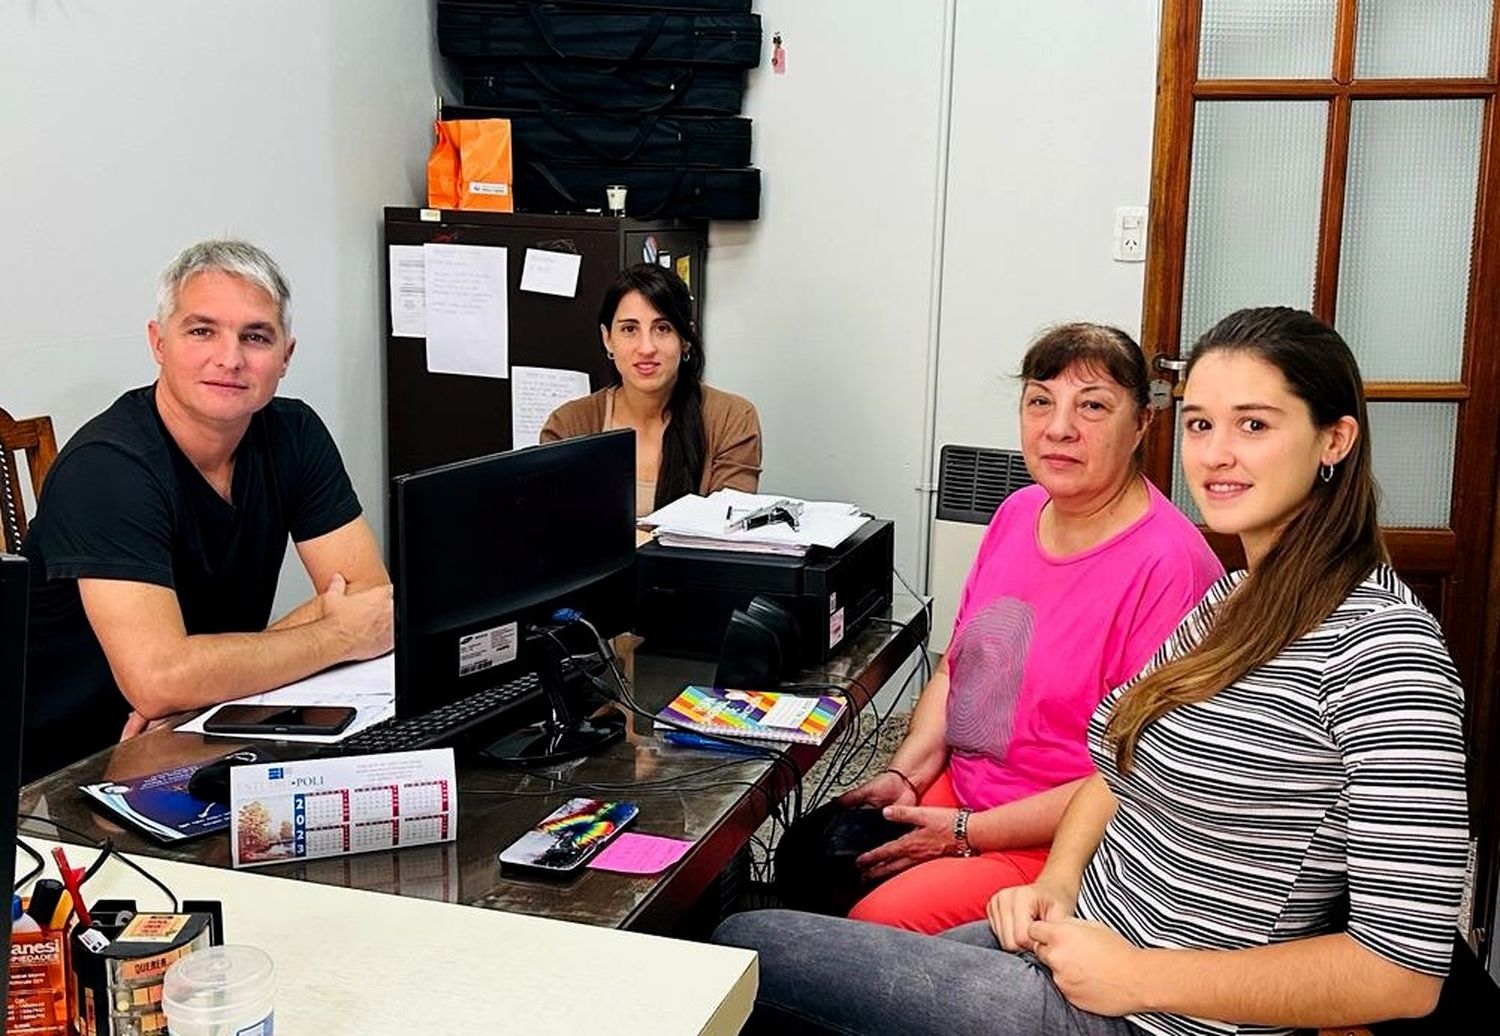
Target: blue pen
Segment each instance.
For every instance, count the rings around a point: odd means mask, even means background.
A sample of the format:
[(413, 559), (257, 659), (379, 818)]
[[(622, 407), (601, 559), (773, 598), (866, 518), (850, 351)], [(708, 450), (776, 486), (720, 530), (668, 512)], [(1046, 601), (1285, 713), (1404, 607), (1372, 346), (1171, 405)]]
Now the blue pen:
[(728, 742), (702, 736), (688, 731), (668, 730), (660, 734), (663, 740), (676, 745), (734, 754), (763, 755), (766, 750), (758, 746)]

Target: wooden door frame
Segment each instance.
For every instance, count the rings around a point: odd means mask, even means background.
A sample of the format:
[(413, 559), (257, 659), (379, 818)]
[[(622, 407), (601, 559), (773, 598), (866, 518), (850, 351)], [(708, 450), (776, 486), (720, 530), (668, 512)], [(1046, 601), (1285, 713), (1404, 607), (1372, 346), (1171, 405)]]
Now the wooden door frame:
[[(1500, 128), (1497, 123), (1496, 61), (1500, 51), (1500, 13), (1493, 15), (1488, 76), (1478, 79), (1356, 81), (1353, 75), (1355, 0), (1339, 0), (1332, 80), (1276, 80), (1276, 96), (1326, 100), (1331, 103), (1312, 310), (1332, 323), (1336, 305), (1352, 100), (1395, 96), (1478, 97), (1487, 99), (1482, 131), (1462, 384), (1370, 383), (1369, 399), (1432, 399), (1458, 403), (1460, 433), (1455, 447), (1451, 529), (1401, 533), (1418, 554), (1435, 554), (1455, 547), (1461, 559), (1446, 576), (1442, 611), (1445, 632), (1467, 694), (1466, 741), (1470, 757), (1471, 832), (1478, 844), (1471, 940), (1480, 951), (1488, 945), (1500, 870), (1500, 646), (1500, 438), (1500, 421), (1464, 418), (1500, 412)], [(1263, 81), (1217, 80), (1196, 84), (1202, 0), (1163, 0), (1141, 342), (1149, 359), (1179, 356), (1195, 103), (1199, 99), (1231, 100), (1267, 96)], [(1173, 415), (1170, 410), (1153, 422), (1146, 441), (1147, 465), (1164, 492), (1170, 494), (1173, 458)], [(1237, 549), (1229, 538), (1210, 536), (1216, 548), (1232, 559)]]

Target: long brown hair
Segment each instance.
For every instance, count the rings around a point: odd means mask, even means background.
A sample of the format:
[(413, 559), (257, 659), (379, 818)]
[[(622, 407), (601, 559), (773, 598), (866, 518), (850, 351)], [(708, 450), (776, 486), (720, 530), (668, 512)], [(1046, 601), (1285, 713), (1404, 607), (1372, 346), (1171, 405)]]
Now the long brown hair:
[(1353, 447), (1326, 483), (1320, 478), (1264, 558), (1217, 609), (1207, 631), (1195, 648), (1151, 672), (1122, 694), (1106, 730), (1121, 773), (1129, 770), (1139, 738), (1148, 725), (1178, 706), (1204, 701), (1282, 652), (1291, 643), (1318, 626), (1387, 556), (1377, 523), (1378, 490), (1372, 473), (1368, 418), (1361, 376), (1350, 348), (1336, 331), (1309, 313), (1284, 307), (1265, 307), (1233, 312), (1205, 333), (1194, 348), (1187, 373), (1205, 356), (1219, 351), (1249, 354), (1278, 369), (1294, 394), (1306, 403), (1317, 428), (1328, 428), (1345, 415), (1355, 418), (1360, 429)]

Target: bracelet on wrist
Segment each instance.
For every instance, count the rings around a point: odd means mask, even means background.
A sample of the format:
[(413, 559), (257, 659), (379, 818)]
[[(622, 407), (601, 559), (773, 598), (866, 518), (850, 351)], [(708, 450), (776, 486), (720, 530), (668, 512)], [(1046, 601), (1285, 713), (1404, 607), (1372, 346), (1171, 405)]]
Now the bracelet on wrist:
[(887, 767), (884, 772), (896, 775), (912, 792), (915, 797), (920, 801), (921, 793), (912, 780), (904, 773), (900, 770), (893, 767)]
[(956, 855), (960, 857), (973, 857), (980, 854), (971, 844), (968, 838), (968, 822), (973, 810), (966, 808), (960, 808), (955, 815), (953, 823), (953, 833), (956, 846)]

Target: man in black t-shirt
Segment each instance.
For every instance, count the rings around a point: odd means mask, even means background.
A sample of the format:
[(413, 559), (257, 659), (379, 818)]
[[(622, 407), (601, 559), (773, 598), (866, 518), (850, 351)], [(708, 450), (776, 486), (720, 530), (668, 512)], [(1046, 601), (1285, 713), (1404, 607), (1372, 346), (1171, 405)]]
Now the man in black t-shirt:
[[(159, 375), (155, 384), (128, 392), (80, 429), (54, 461), (21, 552), (33, 562), (23, 767), (27, 781), (144, 729), (152, 720), (277, 687), (342, 661), (375, 657), (393, 645), (390, 581), (332, 439), (319, 418), (301, 401), (273, 397), (293, 353), (286, 281), (269, 255), (241, 241), (207, 241), (186, 248), (162, 274), (156, 318), (146, 328)], [(318, 595), (267, 626), (289, 534)]]

